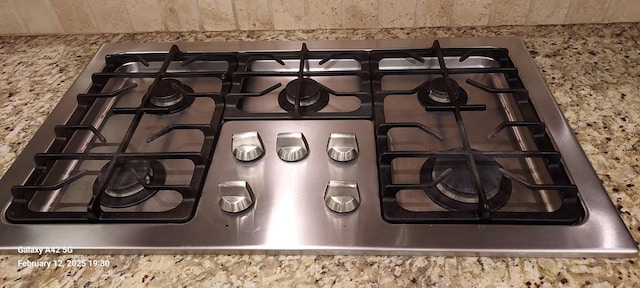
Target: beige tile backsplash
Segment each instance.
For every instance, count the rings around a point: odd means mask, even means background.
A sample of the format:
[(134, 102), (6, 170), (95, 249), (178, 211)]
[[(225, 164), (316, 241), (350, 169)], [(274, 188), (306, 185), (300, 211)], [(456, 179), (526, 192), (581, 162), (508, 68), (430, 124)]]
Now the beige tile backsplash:
[[(200, 30), (200, 16), (199, 7), (196, 0), (158, 0), (159, 6), (162, 12), (163, 22), (167, 31), (189, 31)], [(107, 1), (117, 1), (115, 0), (109, 0)]]
[(277, 30), (287, 30), (304, 29), (307, 27), (305, 13), (305, 0), (271, 0), (271, 6), (273, 18), (273, 28)]
[(270, 30), (274, 29), (270, 4), (270, 0), (235, 0), (233, 1), (238, 25), (240, 30)]
[(114, 0), (110, 1), (96, 0), (87, 0), (97, 25), (101, 32), (116, 33), (132, 31), (133, 27), (125, 4), (126, 0)]
[(309, 25), (309, 29), (328, 29), (338, 27), (342, 27), (342, 17), (343, 13), (342, 8), (342, 0), (306, 0)]
[(15, 34), (52, 34), (140, 32), (151, 31), (218, 31), (241, 30), (283, 30), (361, 28), (430, 27), (455, 26), (516, 25), (618, 22), (640, 22), (640, 0), (0, 0), (0, 35)]
[(198, 3), (200, 11), (200, 17), (204, 30), (209, 31), (218, 31), (233, 30), (237, 29), (232, 0), (198, 0)]
[(5, 30), (10, 33), (25, 33), (28, 31), (23, 19), (20, 14), (17, 8), (12, 1), (0, 1), (0, 27), (1, 31)]
[(378, 18), (378, 14), (379, 0), (342, 0), (343, 10), (343, 28), (375, 28), (379, 27)]
[(416, 10), (417, 0), (380, 0), (379, 11), (385, 11), (384, 13), (380, 13), (380, 17), (379, 22), (382, 27), (413, 27), (415, 24)]
[(96, 33), (100, 32), (90, 7), (87, 1), (67, 0), (50, 0), (61, 24), (65, 33)]
[(63, 28), (53, 7), (49, 0), (32, 0), (28, 1), (14, 1), (15, 5), (26, 25), (28, 32), (40, 34), (53, 33), (60, 33), (64, 32)]
[(525, 23), (533, 25), (544, 24), (561, 24), (565, 23), (565, 20), (571, 0), (530, 0), (530, 10)]
[(525, 24), (527, 16), (529, 12), (530, 4), (530, 0), (493, 0), (493, 11), (491, 14), (489, 24), (492, 25), (520, 25)]
[(452, 26), (483, 26), (488, 24), (490, 16), (492, 0), (457, 0), (453, 2)]
[(640, 2), (637, 0), (611, 0), (610, 7), (607, 11), (605, 18), (605, 22), (637, 22), (640, 17)]
[(415, 27), (437, 27), (450, 26), (453, 9), (454, 0), (418, 0), (416, 8), (416, 16)]
[(134, 32), (161, 31), (165, 30), (165, 26), (163, 22), (163, 17), (162, 12), (158, 3), (156, 0), (126, 0), (125, 5), (127, 10), (130, 15), (136, 15), (136, 17), (130, 17), (132, 25), (132, 29)]
[[(610, 2), (609, 0), (580, 0), (578, 1), (571, 1), (568, 10), (567, 16), (564, 21), (567, 23), (604, 22), (604, 17), (609, 6)], [(635, 4), (640, 6), (640, 2), (635, 1), (639, 4)]]

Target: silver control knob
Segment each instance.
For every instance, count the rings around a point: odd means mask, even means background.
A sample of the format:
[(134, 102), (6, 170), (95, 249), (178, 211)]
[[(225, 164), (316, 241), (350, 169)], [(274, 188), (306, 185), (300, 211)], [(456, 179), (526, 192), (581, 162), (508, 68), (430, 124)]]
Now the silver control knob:
[(291, 132), (287, 133), (279, 133), (277, 136), (277, 140), (276, 144), (277, 148), (277, 154), (279, 157), (281, 159), (288, 162), (293, 162), (301, 160), (307, 156), (309, 152), (308, 145), (306, 140), (303, 134), (299, 132)]
[(327, 153), (330, 158), (336, 161), (343, 162), (347, 162), (356, 159), (358, 156), (359, 151), (356, 136), (354, 133), (330, 133), (329, 140), (327, 146)]
[(254, 196), (249, 184), (245, 181), (221, 181), (218, 185), (218, 196), (217, 194), (218, 203), (222, 210), (231, 213), (239, 213), (251, 207), (254, 202)]
[(258, 133), (254, 131), (250, 132), (237, 133), (233, 134), (232, 139), (232, 152), (235, 158), (240, 161), (247, 162), (255, 160), (261, 157), (264, 153), (264, 147), (261, 139)]
[(357, 184), (355, 181), (341, 181), (331, 180), (326, 187), (324, 195), (324, 200), (327, 207), (331, 210), (338, 213), (348, 213), (357, 209), (360, 203), (360, 197)]

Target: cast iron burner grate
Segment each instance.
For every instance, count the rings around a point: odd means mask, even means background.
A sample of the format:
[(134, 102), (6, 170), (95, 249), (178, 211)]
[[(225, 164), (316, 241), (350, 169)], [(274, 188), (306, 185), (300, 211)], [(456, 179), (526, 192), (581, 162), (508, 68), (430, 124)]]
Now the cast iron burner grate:
[[(225, 119), (236, 120), (251, 119), (255, 120), (296, 119), (370, 119), (372, 114), (372, 101), (369, 66), (369, 53), (365, 51), (310, 51), (304, 43), (299, 51), (283, 52), (270, 52), (266, 53), (258, 52), (238, 53), (238, 69), (232, 76), (234, 84), (231, 92), (226, 95), (226, 106), (224, 114)], [(285, 112), (248, 112), (242, 109), (243, 103), (253, 97), (262, 97), (282, 87), (284, 83), (285, 86), (278, 96), (278, 102)], [(336, 91), (312, 79), (316, 77), (329, 77), (348, 77), (353, 76), (358, 78), (359, 91)], [(322, 111), (332, 97), (355, 97), (360, 100), (360, 105), (355, 111), (341, 112), (326, 112)], [(309, 70), (309, 60), (316, 60), (321, 68), (330, 65), (332, 60), (346, 60), (355, 60), (360, 65), (360, 69), (354, 70)], [(286, 65), (285, 61), (294, 60), (299, 62), (297, 71), (280, 71), (276, 69), (267, 71), (252, 71), (252, 65), (259, 61), (274, 61), (283, 67)], [(258, 92), (246, 91), (245, 84), (255, 78), (265, 79), (270, 78), (278, 82)], [(295, 77), (294, 80), (283, 83), (278, 81), (285, 77)]]
[[(46, 153), (40, 153), (35, 156), (36, 167), (24, 185), (12, 187), (13, 199), (5, 214), (9, 221), (17, 223), (71, 223), (94, 222), (184, 222), (189, 220), (194, 214), (215, 147), (224, 108), (224, 94), (230, 90), (231, 82), (227, 76), (236, 68), (235, 56), (230, 53), (182, 53), (175, 44), (168, 53), (125, 53), (106, 56), (106, 65), (102, 72), (93, 74), (93, 83), (87, 94), (77, 95), (78, 105), (66, 124), (55, 127), (56, 138)], [(157, 132), (147, 139), (148, 143), (175, 130), (200, 130), (205, 137), (200, 152), (133, 152), (127, 149), (135, 131), (145, 114), (171, 114), (185, 109), (198, 97), (212, 98), (215, 103), (210, 124), (172, 124)], [(107, 115), (129, 115), (132, 119), (121, 142), (112, 145), (118, 147), (114, 153), (66, 152), (65, 147), (77, 133), (89, 131), (100, 143), (106, 141), (99, 128), (86, 123), (85, 118), (99, 99), (114, 99), (137, 87), (134, 82), (114, 92), (100, 93), (110, 79), (137, 79), (141, 78), (154, 79), (137, 107), (110, 107)], [(36, 193), (54, 193), (94, 171), (77, 171), (67, 178), (53, 185), (43, 184), (47, 176), (55, 167), (57, 161), (101, 160), (107, 163), (100, 171), (92, 190), (90, 199), (86, 204), (86, 211), (32, 211), (28, 205)], [(106, 209), (102, 207), (127, 207), (143, 202), (158, 190), (173, 190), (181, 195), (182, 201), (175, 208), (162, 212), (120, 211), (116, 209)], [(179, 160), (190, 161), (194, 166), (192, 179), (188, 185), (164, 185), (164, 169), (158, 161)], [(221, 61), (229, 63), (226, 70), (188, 71), (167, 72), (169, 65), (177, 60), (184, 66), (197, 61)], [(176, 79), (207, 77), (221, 79), (222, 85), (220, 93), (196, 92)], [(148, 67), (150, 62), (159, 62), (163, 64), (157, 72), (122, 72), (116, 69), (132, 61)], [(130, 167), (125, 163), (150, 163), (150, 170)], [(122, 169), (130, 169), (128, 179), (130, 183), (120, 183), (113, 178), (128, 174)], [(120, 188), (127, 190), (123, 193), (117, 192)]]
[[(374, 99), (382, 215), (385, 220), (392, 223), (451, 223), (538, 224), (576, 224), (584, 213), (578, 197), (577, 187), (571, 183), (563, 167), (560, 154), (553, 146), (530, 101), (528, 93), (519, 79), (517, 71), (509, 59), (507, 48), (441, 48), (437, 39), (429, 49), (371, 51), (372, 82)], [(483, 113), (486, 108), (486, 104), (468, 104), (466, 97), (473, 98), (460, 88), (450, 75), (477, 74), (502, 74), (507, 79), (509, 88), (492, 88), (470, 79), (465, 82), (490, 94), (507, 93), (514, 97), (526, 121), (506, 121), (500, 124), (488, 138), (506, 128), (525, 127), (530, 131), (538, 149), (534, 151), (480, 151), (472, 148), (462, 113)], [(409, 97), (416, 94), (425, 108), (425, 113), (449, 113), (453, 116), (461, 147), (445, 151), (398, 151), (391, 149), (389, 131), (398, 128), (410, 128), (441, 141), (445, 138), (427, 125), (416, 122), (386, 122), (384, 104), (386, 96), (394, 95)], [(499, 171), (503, 179), (498, 181), (507, 186), (521, 185), (532, 191), (551, 190), (558, 191), (561, 196), (561, 206), (553, 212), (504, 211), (500, 209), (505, 196), (496, 196), (486, 189), (495, 185), (485, 182), (493, 178), (482, 175), (479, 168), (487, 168)], [(468, 203), (451, 199), (434, 201), (445, 209), (426, 211), (411, 211), (401, 206), (397, 199), (398, 193), (404, 190), (419, 190), (426, 192), (447, 184), (446, 177), (450, 174), (465, 174), (470, 176), (470, 190), (475, 192), (477, 199)], [(423, 182), (415, 184), (398, 184), (393, 182), (393, 160), (402, 158), (412, 158), (427, 159), (424, 165), (428, 166), (438, 161), (457, 163), (451, 169), (469, 169), (464, 173), (441, 169), (434, 177), (421, 175)], [(502, 158), (509, 159), (515, 158), (519, 159), (530, 158), (542, 159), (553, 180), (552, 184), (531, 183), (498, 166), (483, 167), (487, 161), (495, 161)], [(419, 75), (439, 78), (427, 80), (412, 90), (382, 90), (382, 78), (391, 75)], [(438, 69), (380, 69), (380, 62), (386, 58), (401, 58), (424, 63), (427, 57), (437, 59)], [(461, 62), (473, 56), (487, 57), (500, 63), (499, 67), (487, 68), (446, 68), (445, 57), (456, 57)], [(434, 87), (437, 91), (435, 100), (429, 94)]]

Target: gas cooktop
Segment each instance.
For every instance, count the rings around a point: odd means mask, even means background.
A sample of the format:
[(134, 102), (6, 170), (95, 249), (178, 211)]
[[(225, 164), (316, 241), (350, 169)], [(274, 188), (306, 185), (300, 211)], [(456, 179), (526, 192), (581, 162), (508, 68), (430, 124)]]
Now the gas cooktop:
[(0, 202), (3, 206), (0, 228), (0, 250), (16, 253), (20, 247), (67, 247), (85, 253), (240, 253), (405, 254), (520, 256), (635, 256), (637, 248), (567, 124), (521, 40), (517, 38), (472, 38), (468, 39), (298, 42), (107, 44), (102, 47), (0, 182)]

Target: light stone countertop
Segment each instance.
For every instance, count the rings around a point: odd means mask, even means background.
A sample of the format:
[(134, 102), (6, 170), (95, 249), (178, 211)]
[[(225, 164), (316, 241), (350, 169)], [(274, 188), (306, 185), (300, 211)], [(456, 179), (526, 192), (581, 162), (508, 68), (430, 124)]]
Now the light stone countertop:
[[(108, 42), (303, 40), (341, 39), (388, 39), (446, 37), (519, 36), (523, 38), (561, 108), (609, 194), (635, 239), (640, 239), (640, 55), (640, 23), (594, 25), (394, 29), (292, 31), (167, 33), (0, 37), (0, 176), (4, 173), (100, 46)], [(274, 287), (303, 286), (384, 287), (422, 286), (449, 287), (471, 286), (498, 287), (640, 287), (640, 258), (626, 259), (583, 259), (525, 258), (370, 256), (250, 256), (234, 255), (212, 256), (118, 256), (101, 255), (43, 256), (11, 255), (0, 257), (0, 285), (32, 287), (87, 286), (191, 286), (195, 285), (233, 287), (239, 286)], [(110, 267), (58, 268), (18, 267), (17, 260), (64, 260), (73, 259), (110, 260)]]

